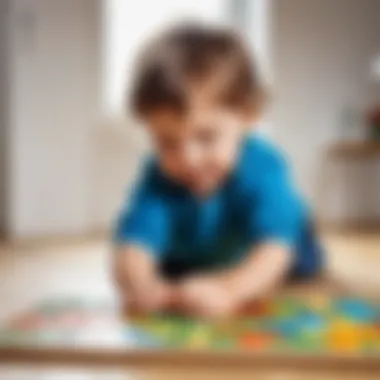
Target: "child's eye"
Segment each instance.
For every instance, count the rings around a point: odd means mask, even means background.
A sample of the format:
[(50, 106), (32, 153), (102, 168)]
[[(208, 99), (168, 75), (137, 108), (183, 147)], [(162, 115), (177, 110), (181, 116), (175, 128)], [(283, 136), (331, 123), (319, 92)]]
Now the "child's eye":
[(176, 140), (177, 139), (167, 138), (163, 138), (165, 139), (160, 139), (158, 143), (159, 143), (159, 148), (162, 150), (168, 151), (169, 150), (174, 150), (177, 148), (178, 144)]

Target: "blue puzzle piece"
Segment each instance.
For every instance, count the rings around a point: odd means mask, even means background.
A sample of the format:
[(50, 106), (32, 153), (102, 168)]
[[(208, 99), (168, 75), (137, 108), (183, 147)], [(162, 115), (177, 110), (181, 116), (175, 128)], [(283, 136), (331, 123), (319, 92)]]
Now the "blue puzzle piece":
[(368, 302), (364, 300), (353, 298), (345, 298), (337, 301), (335, 307), (335, 311), (347, 318), (353, 320), (357, 322), (370, 323), (376, 320), (376, 308)]
[(307, 313), (299, 317), (299, 323), (302, 329), (302, 330), (315, 331), (322, 330), (325, 326), (325, 321), (323, 317), (319, 315), (311, 313)]

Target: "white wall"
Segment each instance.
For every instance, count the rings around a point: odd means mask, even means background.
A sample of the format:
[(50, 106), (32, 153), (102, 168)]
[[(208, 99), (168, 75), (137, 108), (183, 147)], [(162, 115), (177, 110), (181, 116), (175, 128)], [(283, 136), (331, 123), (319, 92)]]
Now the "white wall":
[[(24, 237), (30, 235), (78, 233), (109, 226), (122, 197), (123, 191), (131, 180), (140, 154), (146, 144), (134, 127), (112, 123), (114, 128), (99, 118), (99, 87), (104, 77), (100, 77), (100, 45), (104, 38), (101, 34), (101, 0), (12, 0), (11, 14), (12, 22), (10, 31), (12, 71), (10, 80), (12, 85), (11, 104), (9, 169), (10, 217), (10, 232), (13, 237)], [(190, 0), (173, 1), (165, 8), (159, 7), (146, 24), (138, 25), (142, 19), (149, 1), (135, 8), (136, 13), (126, 15), (135, 23), (128, 26), (129, 38), (139, 37), (151, 21), (179, 15), (179, 7), (186, 13), (204, 13), (209, 9), (220, 9), (216, 6), (225, 0), (214, 0), (206, 5), (200, 3), (193, 5)], [(117, 39), (120, 44), (127, 43), (125, 32)]]
[[(121, 197), (122, 189), (131, 177), (142, 143), (136, 143), (132, 133), (126, 128), (123, 133), (116, 129), (108, 128), (97, 130), (98, 118), (99, 29), (98, 0), (11, 0), (11, 23), (9, 31), (11, 46), (11, 86), (8, 155), (10, 177), (5, 182), (11, 196), (9, 204), (10, 232), (14, 236), (79, 233), (95, 227), (102, 228), (108, 224)], [(319, 159), (323, 148), (334, 139), (342, 110), (347, 103), (361, 105), (369, 99), (368, 78), (369, 59), (379, 41), (374, 31), (380, 32), (378, 17), (379, 1), (373, 0), (272, 0), (274, 13), (272, 37), (274, 41), (272, 69), (276, 84), (275, 103), (272, 114), (276, 136), (290, 153), (298, 179), (309, 198), (315, 198)]]
[[(371, 97), (371, 85), (369, 79), (370, 60), (380, 49), (380, 39), (379, 26), (380, 13), (379, 0), (275, 0), (273, 12), (274, 39), (273, 54), (273, 72), (275, 80), (275, 102), (272, 113), (276, 137), (289, 153), (294, 164), (296, 176), (308, 198), (315, 200), (317, 196), (319, 169), (320, 161), (324, 150), (339, 134), (343, 109), (347, 106), (361, 108), (369, 104)], [(358, 176), (363, 170), (359, 167), (349, 184), (344, 182), (344, 188), (352, 190), (349, 195), (346, 191), (347, 202), (341, 199), (341, 208), (336, 214), (354, 216), (361, 212), (378, 211), (380, 217), (380, 205), (371, 203), (363, 204), (368, 196), (363, 195), (362, 188), (368, 186), (374, 187), (373, 177), (369, 179), (371, 183), (363, 185), (364, 178)], [(361, 188), (354, 190), (354, 183)]]
[(12, 81), (10, 132), (10, 170), (11, 176), (9, 180), (10, 204), (10, 233), (14, 236), (75, 233), (88, 230), (91, 214), (89, 201), (91, 197), (90, 179), (91, 175), (91, 148), (90, 141), (91, 131), (97, 119), (97, 110), (98, 40), (98, 1), (86, 0), (11, 0), (11, 47)]
[(6, 142), (7, 118), (7, 98), (8, 94), (7, 75), (7, 71), (8, 67), (7, 62), (7, 41), (8, 35), (7, 30), (8, 22), (7, 18), (8, 12), (8, 1), (0, 1), (0, 235), (5, 232), (6, 226)]

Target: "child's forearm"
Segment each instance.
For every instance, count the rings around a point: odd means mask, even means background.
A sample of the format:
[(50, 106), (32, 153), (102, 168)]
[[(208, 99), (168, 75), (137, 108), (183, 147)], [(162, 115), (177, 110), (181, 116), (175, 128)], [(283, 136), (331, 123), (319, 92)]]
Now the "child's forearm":
[(156, 270), (154, 261), (151, 258), (143, 249), (133, 245), (127, 245), (118, 248), (115, 257), (114, 267), (116, 280), (121, 288), (141, 288), (147, 286), (156, 279)]
[(114, 276), (123, 298), (128, 304), (132, 304), (139, 308), (148, 309), (155, 309), (163, 307), (169, 290), (169, 285), (165, 284), (163, 280), (159, 275), (156, 263), (150, 255), (138, 246), (128, 245), (129, 246), (120, 247), (116, 253), (114, 269)]
[(182, 286), (173, 291), (180, 291), (177, 294), (178, 306), (187, 312), (194, 313), (195, 315), (219, 317), (229, 315), (242, 307), (245, 303), (260, 297), (264, 295), (271, 290), (283, 279), (289, 268), (291, 263), (291, 255), (288, 249), (277, 244), (272, 243), (268, 243), (258, 248), (255, 248), (241, 264), (234, 268), (220, 272), (212, 272), (184, 279)]
[(266, 243), (259, 247), (254, 248), (247, 258), (238, 266), (226, 272), (221, 274), (222, 277), (238, 303), (243, 303), (264, 295), (271, 291), (277, 285), (281, 282), (288, 271), (290, 267), (292, 259), (291, 253), (288, 248), (276, 243)]

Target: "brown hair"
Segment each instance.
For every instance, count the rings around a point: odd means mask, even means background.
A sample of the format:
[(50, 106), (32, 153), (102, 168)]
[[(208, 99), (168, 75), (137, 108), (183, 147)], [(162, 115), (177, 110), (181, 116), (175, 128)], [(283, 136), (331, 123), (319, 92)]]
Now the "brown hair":
[(221, 104), (246, 111), (251, 110), (261, 102), (263, 97), (263, 91), (255, 65), (248, 52), (238, 36), (230, 30), (200, 25), (188, 25), (173, 28), (146, 47), (138, 61), (138, 69), (131, 95), (132, 109), (138, 116), (143, 116), (151, 111), (161, 107), (170, 107), (180, 111), (186, 111), (187, 103), (189, 96), (189, 86), (193, 83), (204, 85), (211, 89), (213, 98)]

